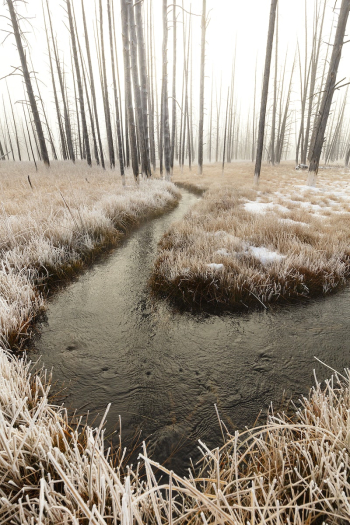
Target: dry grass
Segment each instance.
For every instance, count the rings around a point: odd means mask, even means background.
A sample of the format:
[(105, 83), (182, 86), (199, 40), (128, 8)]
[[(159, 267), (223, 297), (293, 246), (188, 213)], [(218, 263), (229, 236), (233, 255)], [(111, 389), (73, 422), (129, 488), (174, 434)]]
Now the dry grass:
[[(349, 374), (337, 376), (323, 390), (318, 383), (293, 417), (270, 415), (267, 425), (232, 436), (225, 433), (224, 423), (220, 422), (226, 444), (220, 449), (210, 451), (200, 442), (203, 458), (198, 468), (187, 479), (181, 478), (149, 459), (144, 448), (139, 465), (123, 468), (125, 452), (120, 449), (115, 457), (106, 448), (102, 421), (98, 429), (68, 418), (65, 410), (49, 402), (49, 378), (45, 373), (32, 375), (29, 363), (0, 349), (0, 523), (23, 525), (82, 524), (101, 525), (166, 524), (216, 525), (220, 524), (245, 525), (319, 524), (340, 525), (350, 521), (350, 403)], [(114, 237), (116, 228), (174, 201), (178, 197), (170, 185), (157, 182), (143, 183), (140, 189), (122, 189), (113, 174), (89, 171), (89, 186), (84, 186), (85, 168), (71, 170), (63, 175), (58, 165), (52, 171), (31, 175), (34, 191), (27, 191), (25, 180), (27, 173), (23, 168), (5, 163), (14, 173), (2, 174), (3, 221), (1, 225), (3, 265), (1, 287), (3, 328), (12, 300), (16, 306), (12, 311), (12, 328), (20, 325), (20, 311), (26, 320), (26, 306), (34, 312), (44, 303), (35, 286), (42, 268), (51, 266), (52, 271), (74, 264), (100, 243)], [(163, 482), (155, 479), (155, 469), (164, 473)], [(67, 206), (61, 204), (59, 189), (64, 195)]]
[(253, 167), (251, 163), (235, 163), (229, 167), (223, 177), (219, 166), (205, 166), (205, 175), (201, 177), (193, 173), (175, 173), (174, 181), (187, 188), (205, 191), (203, 198), (186, 216), (182, 221), (174, 225), (162, 240), (152, 279), (153, 289), (164, 293), (189, 305), (208, 305), (216, 307), (245, 309), (249, 305), (260, 306), (267, 303), (288, 301), (331, 292), (345, 282), (350, 273), (350, 195), (349, 170), (339, 168), (320, 170), (317, 188), (305, 187), (307, 173), (294, 170), (291, 164), (264, 168), (259, 187), (255, 187), (253, 181)]
[[(284, 414), (270, 416), (265, 426), (226, 436), (224, 447), (210, 451), (203, 443), (199, 443), (204, 458), (187, 479), (178, 476), (148, 458), (145, 448), (140, 458), (141, 464), (121, 470), (122, 454), (116, 465), (105, 449), (103, 423), (96, 429), (76, 422), (73, 429), (64, 410), (49, 403), (45, 376), (31, 376), (29, 364), (1, 351), (0, 358), (0, 524), (42, 525), (63, 524), (137, 524), (248, 525), (317, 524), (342, 525), (350, 521), (350, 406), (349, 373), (342, 377), (335, 376), (323, 390), (318, 383), (291, 420)], [(155, 471), (164, 473), (164, 480), (156, 480)]]
[[(60, 162), (53, 163), (50, 171), (42, 167), (36, 174), (31, 163), (21, 163), (1, 162), (0, 167), (0, 190), (1, 194), (0, 213), (0, 338), (12, 346), (20, 341), (40, 309), (44, 307), (42, 291), (44, 285), (56, 278), (63, 279), (77, 271), (99, 251), (116, 244), (128, 227), (146, 216), (161, 212), (178, 201), (179, 194), (173, 185), (160, 181), (141, 181), (140, 186), (136, 186), (131, 175), (127, 180), (126, 188), (122, 186), (121, 178), (117, 172), (105, 171), (97, 167), (89, 169), (84, 162), (75, 164)], [(32, 190), (27, 179), (29, 174)]]

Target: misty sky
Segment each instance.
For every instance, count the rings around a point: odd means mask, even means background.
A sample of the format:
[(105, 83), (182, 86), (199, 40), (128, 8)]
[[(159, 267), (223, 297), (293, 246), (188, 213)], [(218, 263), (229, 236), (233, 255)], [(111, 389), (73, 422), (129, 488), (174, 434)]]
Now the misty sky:
[[(242, 114), (247, 114), (253, 103), (254, 78), (256, 59), (258, 66), (258, 78), (260, 82), (263, 69), (270, 4), (270, 0), (207, 0), (210, 22), (207, 33), (206, 94), (208, 98), (213, 78), (215, 87), (221, 84), (225, 96), (230, 80), (232, 59), (237, 41), (237, 61), (235, 86), (237, 103), (242, 107)], [(298, 38), (303, 57), (305, 47), (304, 20), (305, 0), (280, 0), (279, 5), (279, 61), (281, 68), (287, 51), (289, 58), (287, 72), (290, 72)], [(26, 23), (27, 37), (30, 44), (35, 68), (41, 80), (46, 101), (51, 104), (51, 114), (53, 114), (51, 81), (48, 72), (48, 62), (42, 13), (41, 0), (29, 0), (27, 7), (21, 7), (20, 12), (31, 17), (31, 26)], [(66, 16), (63, 7), (65, 1), (49, 0), (55, 30), (61, 55), (64, 59), (68, 70), (70, 66), (69, 35), (65, 26)], [(193, 55), (194, 103), (196, 107), (198, 88), (200, 43), (200, 17), (193, 17)], [(1, 47), (1, 77), (9, 73), (12, 66), (19, 66), (19, 60), (14, 43), (14, 39), (11, 35)], [(157, 46), (160, 57), (162, 39), (161, 0), (153, 0)], [(7, 80), (14, 100), (23, 99), (21, 78), (17, 76)], [(90, 39), (93, 44), (93, 26), (95, 19), (95, 0), (84, 0), (89, 22)], [(350, 72), (350, 43), (344, 49), (339, 78), (348, 77)], [(120, 0), (114, 0), (117, 29), (117, 41), (120, 51), (120, 67), (122, 67), (120, 24)], [(328, 0), (326, 13), (325, 35), (329, 34), (334, 15), (333, 10), (335, 0)], [(184, 0), (184, 7), (198, 14), (201, 13), (202, 0)], [(178, 53), (178, 74), (180, 78), (182, 66), (182, 24), (179, 24)], [(74, 0), (81, 40), (83, 44), (83, 32), (80, 23), (81, 19), (80, 0)], [(312, 15), (314, 0), (306, 0), (310, 31), (312, 27)], [(296, 74), (294, 85), (293, 98), (297, 103), (299, 95), (298, 78)], [(171, 40), (172, 36), (170, 30), (169, 39), (169, 61), (171, 65)], [(7, 29), (6, 19), (0, 18), (1, 29)], [(6, 88), (4, 79), (0, 83), (0, 92), (4, 93)], [(7, 10), (1, 1), (0, 14), (6, 14)], [(161, 70), (159, 60), (157, 76), (160, 80)], [(172, 14), (169, 10), (169, 26), (171, 30)], [(209, 101), (207, 97), (205, 106), (209, 108)], [(179, 22), (183, 21), (180, 13)], [(323, 52), (327, 49), (324, 43)]]

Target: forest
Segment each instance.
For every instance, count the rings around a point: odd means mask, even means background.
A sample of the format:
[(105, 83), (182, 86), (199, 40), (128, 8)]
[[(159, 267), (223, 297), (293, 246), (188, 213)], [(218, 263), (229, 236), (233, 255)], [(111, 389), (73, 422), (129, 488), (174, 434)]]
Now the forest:
[(350, 143), (348, 51), (350, 0), (257, 0), (249, 3), (206, 0), (61, 0), (4, 0), (0, 9), (2, 65), (0, 72), (0, 262), (0, 524), (220, 524), (344, 524), (350, 522), (350, 397), (348, 360), (350, 248)]

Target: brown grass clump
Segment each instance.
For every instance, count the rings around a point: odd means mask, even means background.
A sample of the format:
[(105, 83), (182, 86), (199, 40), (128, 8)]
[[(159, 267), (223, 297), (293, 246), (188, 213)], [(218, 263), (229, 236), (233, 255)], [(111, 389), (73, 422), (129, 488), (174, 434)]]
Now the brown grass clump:
[(122, 186), (121, 176), (116, 172), (96, 167), (90, 168), (84, 163), (53, 162), (49, 171), (41, 165), (37, 174), (31, 162), (0, 162), (0, 189), (1, 195), (0, 218), (0, 339), (7, 345), (12, 346), (20, 342), (37, 314), (44, 306), (43, 292), (46, 285), (56, 279), (62, 280), (77, 272), (103, 249), (116, 245), (127, 229), (145, 217), (162, 212), (166, 208), (175, 204), (179, 198), (179, 193), (172, 184), (160, 180), (142, 181), (138, 187), (131, 176), (127, 176), (126, 187)]
[(165, 294), (190, 306), (212, 306), (216, 308), (244, 309), (250, 305), (260, 306), (269, 303), (289, 301), (332, 292), (347, 280), (350, 270), (349, 246), (350, 236), (350, 185), (348, 181), (348, 170), (332, 169), (321, 171), (316, 189), (305, 186), (306, 173), (294, 171), (292, 164), (276, 167), (265, 167), (259, 187), (254, 186), (252, 165), (247, 163), (233, 163), (222, 177), (219, 166), (206, 166), (205, 173), (202, 177), (189, 172), (183, 174), (176, 172), (173, 180), (184, 187), (205, 191), (203, 198), (198, 202), (182, 221), (174, 225), (162, 239), (151, 282), (154, 290)]

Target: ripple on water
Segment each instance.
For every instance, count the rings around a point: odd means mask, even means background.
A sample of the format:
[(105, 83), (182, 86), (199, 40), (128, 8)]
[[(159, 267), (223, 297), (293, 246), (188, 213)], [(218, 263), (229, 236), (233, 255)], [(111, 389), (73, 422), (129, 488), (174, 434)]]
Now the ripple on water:
[(339, 371), (349, 364), (349, 352), (347, 342), (350, 338), (350, 295), (348, 289), (327, 298), (266, 312), (217, 316), (193, 316), (187, 313), (176, 313), (164, 303), (151, 300), (146, 286), (159, 240), (171, 223), (180, 219), (197, 198), (185, 191), (179, 207), (166, 215), (148, 222), (133, 233), (112, 255), (89, 270), (78, 280), (51, 299), (45, 323), (40, 326), (40, 335), (36, 341), (36, 348), (46, 366), (54, 369), (54, 380), (65, 383), (65, 402), (68, 407), (90, 412), (92, 418), (103, 413), (107, 404), (112, 403), (107, 425), (107, 436), (118, 428), (119, 414), (122, 419), (122, 433), (125, 444), (138, 433), (149, 442), (149, 450), (161, 463), (169, 458), (168, 465), (180, 471), (189, 466), (189, 457), (198, 458), (197, 439), (202, 439), (211, 447), (221, 444), (222, 438), (214, 407), (215, 403), (228, 428), (232, 430), (253, 424), (261, 411), (265, 413), (271, 402), (278, 408), (284, 395), (288, 397), (306, 394), (313, 382), (313, 368), (321, 380), (331, 373), (314, 360), (314, 355)]

